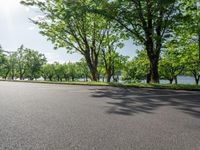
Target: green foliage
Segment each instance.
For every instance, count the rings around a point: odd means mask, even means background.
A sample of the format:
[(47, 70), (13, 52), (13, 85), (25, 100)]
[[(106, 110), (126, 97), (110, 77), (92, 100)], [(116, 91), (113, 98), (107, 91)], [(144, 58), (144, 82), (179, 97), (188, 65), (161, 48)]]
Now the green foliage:
[(46, 79), (47, 81), (47, 79), (51, 81), (52, 81), (55, 74), (55, 70), (54, 65), (50, 64), (46, 64), (42, 66), (41, 70), (41, 74), (45, 81)]
[(128, 62), (125, 66), (123, 70), (122, 79), (128, 82), (140, 82), (141, 80), (145, 80), (147, 77), (147, 73), (148, 73), (150, 68), (150, 64), (147, 57), (145, 50), (142, 50), (137, 52), (137, 56), (131, 61)]
[(160, 74), (162, 79), (166, 79), (170, 81), (171, 84), (175, 78), (175, 82), (177, 83), (177, 76), (181, 74), (184, 71), (186, 63), (185, 59), (184, 59), (186, 55), (185, 56), (185, 52), (182, 49), (173, 47), (173, 45), (169, 44), (166, 51), (164, 51), (164, 52), (161, 59), (159, 68)]
[(25, 52), (25, 57), (24, 55), (26, 62), (26, 67), (27, 65), (26, 73), (25, 73), (27, 77), (31, 80), (36, 79), (40, 77), (40, 70), (42, 66), (42, 65), (46, 63), (46, 59), (44, 55), (39, 53), (40, 52), (36, 51), (30, 49), (26, 49)]
[(4, 66), (6, 59), (6, 57), (4, 53), (2, 52), (4, 52), (1, 46), (0, 47), (0, 74), (4, 74), (3, 73), (4, 70), (3, 70), (5, 66)]
[(192, 75), (194, 77), (195, 81), (195, 82), (198, 86), (200, 78), (200, 66), (199, 57), (198, 44), (194, 42), (194, 43), (189, 44), (186, 48), (185, 46), (186, 50), (186, 54), (185, 61), (187, 62), (186, 65), (185, 71), (187, 75)]
[(77, 62), (77, 69), (75, 70), (79, 70), (80, 74), (79, 72), (81, 78), (84, 78), (84, 81), (88, 81), (88, 78), (92, 79), (91, 78), (91, 76), (90, 71), (86, 62), (84, 59), (81, 59), (80, 62)]
[(26, 55), (25, 51), (26, 53), (25, 49), (26, 50), (22, 44), (20, 48), (19, 47), (16, 53), (15, 51), (16, 61), (16, 69), (17, 75), (21, 80), (25, 78), (24, 77), (27, 67), (27, 61), (25, 55)]
[[(45, 1), (35, 0), (22, 0), (22, 4), (29, 6), (36, 6), (42, 16), (37, 19), (32, 19), (32, 22), (38, 26), (41, 34), (45, 36), (53, 43), (55, 48), (65, 47), (68, 53), (79, 53), (84, 57), (80, 62), (60, 64), (56, 62), (52, 64), (46, 64), (46, 59), (44, 55), (36, 51), (26, 48), (22, 45), (16, 52), (10, 53), (4, 51), (0, 46), (0, 77), (7, 79), (36, 79), (42, 76), (45, 80), (56, 81), (72, 81), (83, 80), (88, 81), (88, 79), (95, 81), (106, 78), (107, 82), (119, 80), (119, 77), (122, 73), (122, 79), (129, 82), (139, 82), (145, 80), (155, 83), (159, 82), (159, 77), (169, 80), (172, 84), (173, 79), (177, 82), (177, 76), (181, 74), (194, 76), (197, 85), (200, 79), (200, 7), (199, 0), (156, 0), (152, 1), (142, 0), (72, 0), (49, 0)], [(123, 39), (132, 39), (134, 43), (142, 46), (143, 50), (139, 51), (134, 59), (129, 62), (127, 56), (121, 55), (116, 51), (124, 46)]]
[[(97, 4), (89, 0), (81, 1), (83, 0), (75, 0), (77, 1), (69, 0), (68, 1), (62, 0), (53, 0), (41, 2), (34, 0), (24, 0), (21, 4), (28, 5), (33, 5), (39, 8), (44, 16), (44, 18), (39, 20), (32, 20), (32, 22), (36, 24), (40, 29), (40, 33), (45, 36), (54, 44), (55, 48), (59, 48), (62, 47), (66, 48), (69, 53), (77, 52), (83, 55), (90, 70), (91, 76), (92, 76), (92, 80), (97, 81), (99, 77), (99, 74), (97, 70), (100, 51), (112, 43), (118, 42), (119, 34), (114, 34), (114, 30), (112, 28), (112, 24), (99, 14), (93, 14), (89, 13), (83, 9), (78, 8), (83, 7), (88, 4), (91, 4), (98, 8)], [(118, 44), (119, 48), (122, 44)]]
[(46, 63), (46, 59), (44, 55), (36, 51), (30, 49), (24, 48), (23, 44), (16, 52), (9, 52), (8, 55), (1, 53), (2, 58), (3, 58), (1, 62), (0, 75), (1, 77), (6, 79), (8, 78), (13, 80), (16, 78), (18, 78), (22, 80), (26, 78), (28, 78), (32, 80), (40, 77), (40, 70), (42, 65)]
[(44, 79), (44, 80), (55, 81), (60, 81), (62, 82), (63, 80), (68, 81), (74, 81), (82, 78), (86, 81), (88, 81), (88, 78), (90, 78), (90, 72), (88, 67), (85, 61), (83, 59), (79, 62), (71, 63), (71, 62), (63, 64), (58, 64), (60, 63), (56, 62), (52, 64), (46, 64), (42, 66), (41, 70), (41, 74)]
[(132, 38), (135, 43), (140, 45), (144, 47), (147, 53), (150, 64), (150, 69), (149, 73), (151, 82), (159, 82), (158, 65), (161, 50), (165, 42), (171, 35), (172, 30), (177, 21), (177, 16), (179, 13), (179, 0), (156, 0), (152, 1), (136, 0), (111, 0), (113, 1), (108, 0), (104, 0), (100, 1), (95, 0), (96, 3), (102, 6), (101, 8), (97, 8), (93, 5), (89, 5), (88, 11), (95, 13), (100, 14), (108, 18), (114, 22), (116, 26), (116, 30), (121, 31), (122, 34), (126, 33), (126, 36)]

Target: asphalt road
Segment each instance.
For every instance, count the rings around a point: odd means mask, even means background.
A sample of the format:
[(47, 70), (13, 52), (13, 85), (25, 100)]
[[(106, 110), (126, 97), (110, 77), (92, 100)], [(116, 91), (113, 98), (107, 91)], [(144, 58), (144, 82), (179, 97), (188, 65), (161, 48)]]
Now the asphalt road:
[(200, 150), (200, 92), (193, 92), (169, 90), (141, 89), (132, 88), (128, 89), (112, 87), (56, 85), (29, 83), (0, 82), (0, 149), (3, 150)]

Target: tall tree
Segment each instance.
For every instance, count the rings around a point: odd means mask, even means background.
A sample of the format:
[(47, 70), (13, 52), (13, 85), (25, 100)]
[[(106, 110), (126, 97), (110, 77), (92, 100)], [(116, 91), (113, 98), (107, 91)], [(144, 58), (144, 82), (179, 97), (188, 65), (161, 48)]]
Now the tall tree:
[[(105, 66), (105, 71), (107, 79), (107, 82), (109, 82), (111, 81), (111, 77), (114, 76), (115, 72), (115, 69), (117, 69), (117, 60), (120, 60), (117, 58), (123, 58), (115, 51), (119, 48), (121, 48), (125, 45), (122, 42), (122, 37), (119, 36), (119, 33), (115, 31), (115, 32), (111, 30), (107, 30), (107, 31), (105, 35), (105, 40), (103, 41), (103, 45), (104, 45), (102, 49), (101, 50), (101, 56), (100, 56), (103, 62), (104, 68)], [(110, 28), (112, 28), (113, 24), (110, 23)]]
[[(98, 61), (101, 48), (102, 50), (103, 43), (105, 36), (107, 30), (111, 30), (110, 26), (108, 26), (108, 23), (101, 15), (88, 13), (88, 12), (82, 9), (77, 9), (78, 6), (82, 6), (88, 3), (88, 0), (67, 0), (69, 1), (63, 0), (50, 0), (41, 2), (36, 0), (23, 0), (21, 4), (29, 5), (33, 5), (38, 7), (44, 15), (44, 18), (37, 20), (31, 20), (37, 25), (38, 25), (41, 30), (40, 33), (48, 37), (54, 44), (56, 48), (62, 47), (66, 47), (69, 53), (78, 52), (83, 55), (85, 59), (90, 70), (92, 76), (92, 80), (97, 81), (99, 78), (99, 74), (97, 69), (98, 65)], [(98, 5), (95, 6), (98, 7)]]
[(94, 4), (86, 7), (87, 10), (89, 6), (89, 11), (104, 15), (112, 20), (117, 24), (119, 29), (123, 32), (126, 32), (128, 36), (132, 38), (136, 44), (142, 45), (146, 51), (150, 62), (150, 81), (154, 83), (159, 82), (158, 65), (160, 54), (164, 41), (169, 37), (171, 30), (175, 24), (175, 19), (178, 12), (178, 0), (153, 0), (155, 1), (149, 0), (111, 0), (113, 1), (107, 0), (96, 0), (96, 4), (97, 3), (103, 7), (99, 9), (94, 7)]
[(182, 15), (180, 15), (181, 25), (175, 30), (178, 37), (179, 38), (183, 41), (181, 44), (182, 47), (186, 49), (187, 49), (187, 55), (188, 53), (187, 60), (188, 62), (186, 66), (187, 72), (188, 70), (191, 74), (189, 75), (193, 75), (195, 79), (195, 83), (198, 84), (200, 79), (200, 74), (199, 70), (200, 64), (200, 4), (199, 0), (181, 0), (182, 4), (180, 8), (182, 12)]

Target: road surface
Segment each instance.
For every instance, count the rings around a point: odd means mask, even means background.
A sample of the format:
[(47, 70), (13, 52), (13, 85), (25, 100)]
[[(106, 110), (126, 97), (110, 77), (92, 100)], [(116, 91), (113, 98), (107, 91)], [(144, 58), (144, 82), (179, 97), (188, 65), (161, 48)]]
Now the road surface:
[(27, 83), (0, 82), (0, 149), (3, 150), (200, 150), (200, 92), (188, 91), (163, 90), (147, 89), (107, 87), (90, 86), (62, 85)]

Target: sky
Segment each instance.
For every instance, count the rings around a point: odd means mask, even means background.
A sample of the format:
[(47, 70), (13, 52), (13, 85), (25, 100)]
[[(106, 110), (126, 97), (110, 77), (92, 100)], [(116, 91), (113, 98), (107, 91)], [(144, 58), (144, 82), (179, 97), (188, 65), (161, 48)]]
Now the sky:
[[(54, 50), (51, 42), (46, 40), (46, 37), (40, 35), (37, 26), (32, 23), (31, 22), (28, 18), (33, 18), (39, 15), (39, 12), (32, 8), (29, 8), (20, 4), (20, 0), (0, 0), (0, 44), (3, 48), (4, 50), (9, 51), (15, 51), (23, 44), (26, 48), (30, 48), (38, 51), (44, 54), (45, 54), (46, 57), (49, 63), (57, 62), (61, 63), (68, 62), (72, 62), (79, 61), (82, 57), (81, 55), (77, 53), (71, 54), (67, 54), (66, 49), (63, 48), (61, 49)], [(134, 57), (137, 49), (139, 49), (139, 48), (133, 45), (131, 40), (127, 40), (129, 41), (125, 41), (125, 45), (124, 48), (118, 50), (119, 53), (126, 56), (130, 56), (132, 58)]]

